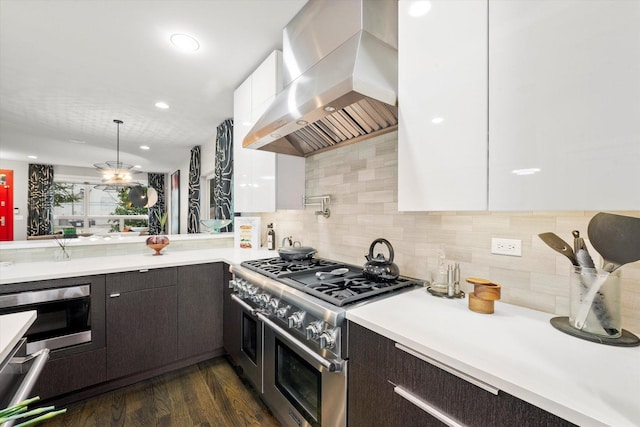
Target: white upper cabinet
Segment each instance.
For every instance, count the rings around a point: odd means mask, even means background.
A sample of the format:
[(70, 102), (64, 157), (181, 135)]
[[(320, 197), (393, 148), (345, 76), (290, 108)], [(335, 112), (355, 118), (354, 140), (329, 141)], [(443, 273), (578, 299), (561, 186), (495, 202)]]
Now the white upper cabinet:
[[(399, 106), (398, 147), (398, 208), (402, 211), (487, 210), (487, 2), (478, 0), (422, 2), (399, 0), (399, 75), (398, 102)], [(431, 5), (429, 12), (420, 15), (416, 9), (421, 5)]]
[(303, 209), (302, 200), (304, 193), (305, 179), (304, 158), (273, 153), (269, 152), (243, 148), (242, 141), (256, 121), (263, 114), (275, 97), (282, 89), (282, 52), (275, 51), (234, 91), (234, 211), (239, 212), (273, 212), (279, 209)]
[(640, 0), (512, 1), (491, 0), (489, 10), (489, 209), (494, 210), (636, 210), (640, 205)]

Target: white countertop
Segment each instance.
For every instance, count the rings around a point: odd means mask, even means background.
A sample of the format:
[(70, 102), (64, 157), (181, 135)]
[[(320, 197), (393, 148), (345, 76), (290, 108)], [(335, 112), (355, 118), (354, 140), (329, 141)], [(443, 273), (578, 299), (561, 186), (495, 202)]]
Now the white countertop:
[(640, 426), (640, 347), (615, 347), (586, 341), (568, 335), (553, 328), (549, 322), (553, 315), (503, 303), (496, 302), (494, 315), (480, 314), (468, 310), (466, 299), (450, 300), (431, 296), (424, 287), (351, 309), (347, 313), (348, 319), (403, 345), (581, 426)]
[(79, 258), (66, 261), (51, 261), (15, 263), (0, 267), (0, 285), (12, 283), (18, 283), (61, 278), (129, 271), (140, 269), (148, 269), (222, 261), (234, 264), (250, 259), (274, 257), (278, 256), (277, 252), (263, 249), (214, 248), (210, 249), (189, 251), (165, 251), (161, 256), (155, 256), (152, 252), (138, 255), (133, 255)]
[(0, 315), (0, 363), (2, 363), (35, 320), (37, 312), (35, 311), (24, 311), (26, 312), (13, 313), (4, 315)]

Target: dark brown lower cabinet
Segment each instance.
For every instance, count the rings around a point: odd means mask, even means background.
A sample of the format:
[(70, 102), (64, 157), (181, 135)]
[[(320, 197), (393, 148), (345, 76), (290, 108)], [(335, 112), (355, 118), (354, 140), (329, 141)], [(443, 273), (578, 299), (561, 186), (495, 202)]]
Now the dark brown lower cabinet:
[(349, 326), (349, 352), (348, 423), (350, 427), (379, 425), (384, 426), (431, 426), (452, 425), (449, 421), (470, 426), (520, 426), (541, 427), (574, 425), (567, 421), (504, 392), (495, 390), (496, 394), (490, 391), (492, 387), (488, 385), (481, 387), (448, 372), (408, 352), (396, 347), (393, 341), (350, 321)]
[(178, 267), (178, 359), (184, 359), (206, 353), (210, 353), (223, 347), (222, 325), (223, 321), (223, 263), (211, 263)]
[(66, 357), (56, 358), (52, 355), (50, 360), (46, 364), (37, 382), (32, 394), (39, 396), (42, 400), (57, 396), (106, 381), (106, 348), (96, 350), (75, 354)]
[(153, 369), (177, 361), (177, 268), (163, 268), (155, 270), (111, 274), (107, 276), (106, 326), (107, 332), (107, 380), (115, 379), (120, 377)]

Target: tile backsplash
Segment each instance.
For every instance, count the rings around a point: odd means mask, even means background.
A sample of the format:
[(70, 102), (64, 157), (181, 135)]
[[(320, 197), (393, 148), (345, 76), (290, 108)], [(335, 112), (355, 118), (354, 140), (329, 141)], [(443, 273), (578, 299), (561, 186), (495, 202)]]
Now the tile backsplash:
[[(290, 235), (304, 245), (316, 248), (320, 257), (339, 260), (359, 265), (365, 262), (364, 256), (373, 240), (382, 236), (392, 243), (395, 253), (394, 261), (399, 267), (402, 275), (430, 280), (437, 267), (439, 249), (444, 249), (448, 263), (460, 262), (461, 277), (484, 277), (502, 285), (501, 301), (559, 315), (569, 315), (569, 261), (546, 246), (537, 235), (543, 232), (554, 232), (568, 242), (572, 242), (571, 230), (578, 229), (586, 236), (588, 221), (598, 212), (397, 212), (397, 131), (306, 158), (306, 196), (331, 195), (331, 217), (325, 218), (314, 214), (314, 208), (298, 211), (281, 211), (271, 214), (260, 214), (266, 235), (266, 224), (274, 221), (278, 245), (284, 236)], [(622, 324), (624, 329), (640, 334), (640, 261), (622, 267)], [(522, 239), (522, 258), (491, 254), (491, 237)], [(640, 211), (617, 213), (640, 217)], [(462, 288), (468, 292), (472, 287), (465, 283)]]

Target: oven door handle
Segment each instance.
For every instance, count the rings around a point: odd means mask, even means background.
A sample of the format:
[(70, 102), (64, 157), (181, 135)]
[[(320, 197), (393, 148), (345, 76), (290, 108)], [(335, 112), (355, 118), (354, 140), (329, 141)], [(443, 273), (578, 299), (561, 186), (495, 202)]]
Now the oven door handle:
[(0, 308), (8, 308), (35, 304), (40, 303), (65, 300), (86, 297), (90, 296), (90, 285), (79, 285), (45, 290), (27, 291), (0, 296)]
[(317, 354), (299, 342), (295, 337), (275, 323), (263, 314), (261, 312), (257, 312), (258, 318), (266, 325), (283, 338), (287, 340), (294, 347), (310, 357), (321, 365), (330, 372), (340, 372), (343, 370), (344, 362), (336, 360), (330, 361)]
[(256, 310), (248, 304), (235, 294), (231, 294), (231, 299), (237, 303), (246, 311), (250, 314), (255, 317), (256, 315)]

